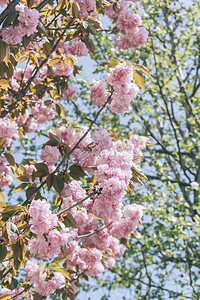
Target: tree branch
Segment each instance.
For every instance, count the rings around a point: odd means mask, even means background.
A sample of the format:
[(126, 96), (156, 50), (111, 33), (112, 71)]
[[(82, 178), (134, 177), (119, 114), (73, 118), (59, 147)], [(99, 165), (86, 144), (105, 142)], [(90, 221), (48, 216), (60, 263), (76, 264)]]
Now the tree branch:
[(16, 6), (20, 1), (21, 0), (15, 0), (11, 1), (8, 5), (3, 11), (0, 15), (0, 24), (2, 24), (2, 23), (8, 15), (9, 13), (13, 11)]

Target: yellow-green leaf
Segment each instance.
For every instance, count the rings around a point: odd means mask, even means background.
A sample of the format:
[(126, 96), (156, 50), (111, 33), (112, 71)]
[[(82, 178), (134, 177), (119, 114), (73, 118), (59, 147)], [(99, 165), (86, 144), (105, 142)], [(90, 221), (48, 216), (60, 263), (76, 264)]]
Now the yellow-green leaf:
[(23, 190), (24, 188), (25, 190), (25, 186), (26, 187), (28, 183), (22, 183), (16, 187), (12, 192), (19, 192)]
[(140, 54), (136, 56), (131, 62), (132, 64), (134, 62), (139, 58)]
[(21, 165), (16, 166), (18, 167), (18, 171), (22, 174), (20, 175), (26, 176), (26, 169)]
[(63, 277), (67, 277), (65, 278), (70, 279), (70, 276), (68, 271), (63, 267), (62, 267), (58, 264), (54, 262), (55, 263), (52, 263), (50, 264), (50, 268), (54, 271), (59, 272), (65, 276)]
[(4, 89), (8, 88), (9, 84), (8, 80), (6, 79), (0, 79), (0, 88)]
[(143, 74), (139, 71), (135, 70), (133, 70), (133, 74), (134, 78), (139, 86), (144, 90), (144, 78)]
[(5, 198), (3, 194), (3, 193), (0, 192), (0, 197), (5, 203)]
[(1, 137), (0, 140), (0, 148), (5, 144), (6, 140), (6, 138), (5, 137)]
[(145, 66), (137, 64), (134, 65), (134, 66), (147, 75), (151, 78), (152, 78), (152, 77), (148, 70)]
[(22, 210), (23, 208), (23, 206), (15, 205), (10, 205), (6, 207), (1, 213), (2, 214), (8, 213), (14, 211), (18, 210)]
[(20, 58), (19, 63), (23, 63), (27, 58), (27, 56), (24, 56)]
[(117, 66), (119, 62), (117, 59), (112, 59), (108, 61), (108, 67), (113, 68)]
[(6, 207), (6, 203), (2, 201), (0, 201), (0, 209), (5, 208)]
[(10, 48), (8, 45), (6, 49), (6, 54), (4, 58), (4, 61), (7, 66), (8, 66), (8, 63), (10, 59)]

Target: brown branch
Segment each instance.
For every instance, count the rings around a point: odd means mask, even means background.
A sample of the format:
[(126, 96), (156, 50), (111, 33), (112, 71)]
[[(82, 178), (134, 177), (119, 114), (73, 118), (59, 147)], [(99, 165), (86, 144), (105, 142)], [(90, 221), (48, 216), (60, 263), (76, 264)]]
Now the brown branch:
[(2, 23), (6, 17), (7, 17), (9, 13), (13, 11), (16, 6), (20, 1), (21, 0), (14, 0), (12, 1), (8, 4), (8, 5), (3, 11), (0, 15), (0, 24), (2, 24)]
[(69, 207), (65, 209), (64, 209), (56, 214), (58, 215), (56, 216), (59, 216), (73, 208), (79, 205), (80, 205), (85, 201), (92, 196), (100, 193), (100, 191), (95, 191), (93, 192), (88, 195), (83, 199), (75, 203)]
[(39, 10), (38, 11), (43, 8), (46, 4), (49, 4), (47, 3), (51, 1), (49, 0), (44, 0), (39, 4), (38, 5), (35, 9)]
[(191, 186), (191, 185), (190, 183), (182, 182), (184, 181), (175, 180), (168, 178), (164, 178), (157, 176), (156, 176), (145, 174), (147, 177), (148, 178), (152, 179), (153, 180), (159, 180), (163, 182), (167, 182), (168, 181), (172, 183), (176, 183), (182, 186)]
[(114, 222), (111, 222), (107, 225), (106, 225), (99, 229), (97, 229), (85, 234), (77, 236), (76, 239), (83, 238), (90, 236), (94, 234), (97, 234), (102, 231), (106, 228), (107, 228)]

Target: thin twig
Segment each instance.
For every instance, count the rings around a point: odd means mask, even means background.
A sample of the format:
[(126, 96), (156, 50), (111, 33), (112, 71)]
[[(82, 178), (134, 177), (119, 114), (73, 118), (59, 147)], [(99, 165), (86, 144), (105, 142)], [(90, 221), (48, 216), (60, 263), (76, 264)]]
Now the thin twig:
[(77, 236), (76, 239), (83, 238), (90, 236), (94, 234), (97, 234), (102, 231), (106, 228), (107, 228), (114, 222), (111, 222), (107, 225), (106, 225), (99, 229), (97, 229), (85, 234)]
[(95, 191), (93, 192), (88, 195), (83, 199), (80, 201), (75, 203), (69, 207), (65, 209), (64, 209), (56, 214), (58, 215), (56, 216), (59, 216), (73, 208), (79, 205), (80, 205), (85, 201), (92, 196), (100, 193), (99, 191)]

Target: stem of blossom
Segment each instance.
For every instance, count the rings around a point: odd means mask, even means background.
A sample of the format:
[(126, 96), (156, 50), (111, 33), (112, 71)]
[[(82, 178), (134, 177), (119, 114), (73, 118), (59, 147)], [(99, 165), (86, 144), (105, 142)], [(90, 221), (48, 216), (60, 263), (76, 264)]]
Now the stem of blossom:
[(100, 191), (95, 191), (93, 192), (88, 195), (83, 199), (81, 201), (77, 202), (71, 206), (65, 209), (64, 209), (58, 213), (57, 212), (57, 216), (59, 216), (66, 212), (67, 211), (79, 205), (80, 205), (86, 200), (92, 196), (100, 193)]
[(109, 224), (102, 227), (101, 229), (97, 230), (97, 229), (92, 231), (92, 232), (77, 236), (76, 239), (83, 238), (90, 236), (94, 234), (97, 234), (102, 231), (106, 228), (107, 228), (114, 222), (109, 223)]

